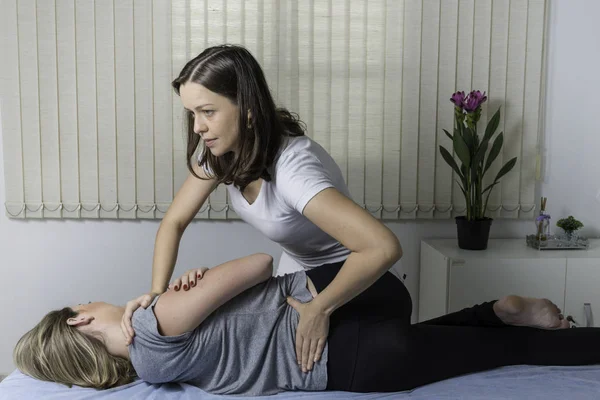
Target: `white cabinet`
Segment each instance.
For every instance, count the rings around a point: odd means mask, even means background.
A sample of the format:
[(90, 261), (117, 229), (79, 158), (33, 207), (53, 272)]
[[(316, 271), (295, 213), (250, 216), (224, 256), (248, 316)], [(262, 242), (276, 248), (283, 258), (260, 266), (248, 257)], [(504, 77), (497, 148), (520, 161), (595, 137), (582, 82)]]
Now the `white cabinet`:
[(449, 270), (449, 287), (448, 312), (454, 312), (481, 302), (499, 298), (508, 294), (514, 294), (523, 296), (548, 298), (562, 308), (565, 294), (565, 263), (559, 259), (541, 260), (507, 259), (488, 260), (483, 258), (469, 260), (463, 264), (454, 264)]
[[(524, 296), (548, 298), (560, 307), (565, 315), (572, 315), (577, 323), (585, 325), (586, 311), (600, 310), (600, 246), (600, 240), (592, 240), (589, 250), (548, 250), (540, 251), (527, 247), (524, 239), (490, 239), (487, 250), (479, 251), (471, 251), (458, 248), (456, 239), (434, 239), (421, 241), (421, 259), (418, 321), (422, 321), (462, 309), (483, 302), (499, 298), (505, 295), (514, 294)], [(600, 311), (596, 322), (600, 327)]]
[[(578, 324), (582, 326), (600, 326), (600, 257), (596, 258), (571, 258), (567, 259), (566, 291), (565, 302), (565, 315), (571, 315)], [(596, 311), (596, 317), (594, 320), (594, 311)]]

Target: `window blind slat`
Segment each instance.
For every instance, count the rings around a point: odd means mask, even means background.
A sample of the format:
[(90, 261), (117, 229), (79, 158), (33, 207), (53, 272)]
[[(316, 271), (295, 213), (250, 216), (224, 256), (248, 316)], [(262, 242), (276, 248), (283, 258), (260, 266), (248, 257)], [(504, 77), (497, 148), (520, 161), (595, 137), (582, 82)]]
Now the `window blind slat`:
[(79, 184), (81, 200), (81, 218), (99, 218), (99, 187), (98, 133), (96, 75), (97, 74), (96, 63), (95, 16), (94, 2), (89, 0), (76, 2), (75, 9), (75, 23), (77, 83), (77, 103), (79, 150)]
[[(186, 163), (186, 136), (184, 118), (184, 113), (179, 96), (170, 88), (171, 95), (172, 123), (172, 136), (173, 150), (172, 154), (173, 170), (173, 183), (172, 192), (174, 196), (185, 180), (188, 175)], [(187, 31), (190, 25), (187, 15), (189, 11), (186, 2), (173, 2), (172, 7), (171, 24), (172, 30), (171, 34), (172, 56), (171, 60), (172, 64), (171, 75), (169, 83), (175, 79), (187, 61), (189, 56), (187, 53)]]
[(523, 140), (521, 156), (520, 209), (519, 218), (531, 218), (537, 214), (535, 207), (536, 203), (535, 193), (536, 167), (536, 158), (539, 151), (538, 145), (540, 106), (540, 98), (543, 75), (542, 63), (544, 43), (543, 39), (544, 27), (545, 0), (529, 0), (528, 9), (526, 58), (525, 63), (525, 84), (523, 118)]
[(307, 126), (307, 135), (313, 138), (315, 133), (313, 117), (314, 85), (314, 69), (313, 22), (313, 2), (299, 2), (298, 7), (298, 47), (303, 50), (298, 53), (298, 82), (299, 90), (297, 95), (298, 99), (298, 108), (296, 111)]
[(403, 67), (402, 63), (403, 55), (403, 33), (404, 7), (403, 2), (388, 1), (386, 5), (386, 18), (385, 25), (386, 29), (385, 48), (385, 82), (383, 111), (384, 109), (383, 143), (382, 212), (381, 216), (385, 219), (397, 219), (399, 214), (400, 154), (401, 133), (400, 129), (401, 123), (402, 95), (403, 83), (402, 85)]
[(116, 151), (116, 128), (115, 75), (115, 54), (114, 50), (115, 42), (114, 34), (113, 5), (112, 0), (103, 0), (95, 2), (96, 24), (96, 50), (97, 86), (102, 89), (97, 91), (98, 137), (99, 181), (100, 218), (118, 218)]
[(272, 94), (276, 102), (280, 102), (277, 97), (278, 91), (278, 79), (279, 57), (278, 53), (279, 47), (279, 31), (280, 27), (279, 22), (279, 1), (275, 0), (263, 0), (262, 5), (260, 22), (262, 26), (262, 45), (263, 57), (261, 64), (263, 68)]
[[(208, 45), (208, 22), (209, 18), (208, 11), (208, 0), (189, 0), (190, 9), (189, 12), (189, 20), (190, 28), (187, 40), (190, 44), (190, 53), (189, 53), (186, 61), (200, 54)], [(201, 208), (195, 218), (208, 219), (210, 216), (210, 205), (211, 199), (209, 198), (205, 204)]]
[(226, 34), (227, 36), (225, 41), (229, 43), (240, 44), (244, 44), (245, 21), (243, 13), (244, 5), (244, 0), (227, 0), (226, 5), (225, 21), (226, 25)]
[(418, 0), (406, 0), (404, 15), (404, 37), (402, 106), (401, 137), (401, 172), (400, 195), (400, 219), (411, 219), (416, 217), (417, 199), (418, 150), (419, 134), (418, 126), (419, 122), (419, 113), (420, 79), (422, 2)]
[(365, 207), (376, 219), (381, 217), (382, 192), (383, 126), (384, 95), (385, 77), (385, 0), (369, 1), (367, 12), (366, 69), (365, 143)]
[(56, 32), (57, 38), (56, 47), (57, 51), (58, 103), (59, 136), (60, 148), (60, 187), (63, 218), (80, 218), (79, 170), (78, 133), (77, 81), (76, 76), (77, 70), (75, 30), (75, 6), (73, 2), (68, 0), (56, 0)]
[(330, 18), (327, 18), (330, 14), (329, 6), (328, 2), (319, 2), (314, 5), (313, 12), (313, 27), (310, 38), (312, 45), (312, 53), (313, 59), (309, 61), (314, 67), (313, 78), (312, 83), (313, 87), (312, 92), (313, 96), (312, 107), (312, 137), (319, 143), (329, 152), (331, 151), (331, 133), (329, 128), (331, 115), (330, 104), (331, 93), (330, 89), (331, 75), (330, 40), (331, 34)]
[(510, 22), (509, 27), (507, 55), (507, 61), (506, 104), (504, 108), (505, 118), (503, 155), (503, 165), (511, 159), (517, 156), (517, 162), (512, 173), (505, 175), (502, 179), (502, 202), (504, 206), (503, 217), (515, 218), (519, 216), (520, 177), (522, 137), (525, 76), (525, 65), (526, 47), (528, 7), (527, 2), (510, 2), (509, 18)]
[(367, 10), (365, 1), (354, 1), (350, 3), (349, 48), (349, 87), (351, 91), (351, 98), (348, 104), (349, 108), (348, 115), (349, 120), (348, 133), (348, 171), (347, 182), (350, 194), (358, 204), (364, 204), (365, 196), (365, 122), (366, 100), (366, 62), (367, 22)]
[(435, 192), (434, 201), (436, 208), (434, 218), (448, 218), (452, 216), (452, 190), (454, 174), (442, 157), (439, 150), (439, 145), (452, 152), (452, 141), (445, 135), (443, 128), (452, 134), (454, 123), (454, 111), (452, 105), (449, 101), (451, 94), (456, 91), (457, 62), (458, 28), (458, 13), (459, 1), (442, 2), (440, 13), (439, 48), (439, 71), (437, 101), (437, 115), (435, 155)]
[(22, 114), (21, 112), (22, 146), (24, 173), (25, 215), (29, 218), (43, 218), (43, 199), (40, 130), (39, 83), (37, 21), (35, 1), (27, 0), (18, 2), (18, 27), (19, 49), (19, 62)]
[(173, 198), (173, 137), (170, 133), (173, 125), (172, 118), (171, 80), (173, 75), (171, 60), (163, 54), (172, 54), (171, 45), (171, 6), (168, 2), (160, 0), (153, 0), (153, 19), (152, 23), (153, 29), (152, 35), (153, 43), (153, 101), (154, 132), (155, 184), (155, 193), (156, 205), (155, 218), (162, 218)]
[(419, 114), (419, 141), (418, 154), (419, 158), (418, 173), (418, 189), (417, 198), (419, 206), (417, 218), (434, 218), (434, 191), (435, 175), (436, 143), (437, 101), (439, 58), (440, 2), (433, 0), (428, 0), (423, 3), (423, 23), (421, 39), (422, 50), (421, 55), (421, 68)]
[[(349, 30), (350, 22), (348, 6), (348, 2), (343, 2), (332, 8), (331, 55), (331, 96), (330, 100), (331, 120), (330, 128), (331, 134), (331, 144), (330, 153), (340, 168), (346, 182), (348, 181), (348, 157), (347, 146), (349, 127), (349, 81), (348, 77), (349, 69), (348, 63), (349, 51)], [(301, 45), (299, 47), (299, 54), (303, 53)], [(300, 24), (299, 29), (303, 29)], [(299, 37), (303, 36), (300, 32)]]
[(135, 59), (132, 51), (134, 44), (134, 11), (133, 0), (115, 2), (115, 80), (116, 86), (115, 90), (117, 145), (117, 174), (118, 178), (117, 195), (119, 206), (119, 218), (136, 218), (137, 192), (136, 165), (136, 141), (135, 74)]
[(291, 74), (291, 65), (292, 61), (291, 52), (292, 47), (291, 44), (294, 34), (292, 30), (292, 5), (287, 2), (278, 2), (278, 9), (279, 13), (276, 17), (279, 22), (277, 41), (277, 55), (278, 59), (277, 76), (277, 85), (276, 98), (278, 103), (290, 108), (291, 104), (291, 81), (297, 78)]
[[(509, 0), (494, 0), (492, 9), (490, 71), (490, 87), (488, 96), (489, 98), (487, 107), (488, 111), (488, 120), (502, 105), (500, 122), (497, 131), (499, 133), (505, 131), (506, 107), (505, 109), (507, 60), (509, 17)], [(488, 206), (488, 215), (494, 218), (501, 216), (502, 210), (502, 190), (501, 185), (496, 185), (490, 194)], [(506, 159), (501, 151), (496, 160), (492, 165), (486, 175), (484, 182), (484, 186), (490, 185)]]
[(60, 149), (58, 137), (57, 68), (56, 51), (55, 4), (54, 0), (42, 3), (38, 2), (37, 11), (38, 57), (44, 67), (39, 69), (40, 122), (41, 150), (42, 180), (44, 210), (42, 215), (46, 218), (60, 218), (62, 214), (60, 205), (61, 201), (60, 190)]
[[(474, 23), (473, 17), (474, 15), (474, 0), (460, 0), (458, 7), (458, 24), (457, 49), (456, 72), (456, 90), (464, 91), (466, 95), (473, 89), (472, 82), (473, 60), (474, 54), (473, 49), (474, 31), (473, 33)], [(453, 173), (453, 193), (454, 215), (464, 215), (466, 202), (457, 181), (461, 181), (457, 173)], [(451, 106), (453, 104), (446, 104), (446, 107)]]
[[(9, 217), (24, 218), (24, 191), (21, 116), (19, 64), (3, 62), (0, 65), (0, 92), (5, 93), (1, 103), (0, 118), (2, 118), (3, 140), (5, 171), (5, 180), (6, 212)], [(6, 59), (19, 60), (19, 42), (17, 32), (18, 13), (16, 0), (2, 0), (0, 3), (3, 11), (0, 15), (0, 46)], [(10, 166), (10, 172), (6, 166)]]
[(137, 196), (137, 218), (154, 218), (155, 204), (155, 190), (154, 186), (155, 174), (154, 141), (153, 72), (152, 25), (152, 3), (144, 0), (134, 0), (134, 48), (135, 82), (135, 121), (136, 125), (135, 136)]

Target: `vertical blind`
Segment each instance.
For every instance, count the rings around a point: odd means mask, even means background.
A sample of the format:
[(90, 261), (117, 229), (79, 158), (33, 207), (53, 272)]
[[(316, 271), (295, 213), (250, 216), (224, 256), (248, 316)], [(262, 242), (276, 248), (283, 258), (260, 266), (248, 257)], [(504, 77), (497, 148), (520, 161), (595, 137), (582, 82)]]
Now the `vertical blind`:
[[(182, 106), (169, 85), (187, 60), (213, 44), (232, 43), (245, 45), (262, 65), (277, 103), (299, 114), (308, 127), (308, 134), (326, 148), (340, 166), (354, 200), (380, 219), (448, 218), (464, 212), (464, 200), (451, 170), (439, 153), (438, 146), (452, 147), (442, 130), (453, 127), (453, 105), (448, 101), (454, 90), (486, 90), (489, 100), (483, 106), (481, 126), (500, 106), (504, 148), (488, 175), (488, 184), (504, 162), (517, 155), (517, 166), (493, 189), (488, 206), (490, 217), (532, 218), (542, 112), (546, 0), (304, 0), (0, 0), (0, 100), (4, 153), (7, 215), (16, 218), (161, 218), (188, 173), (185, 164), (185, 141)], [(237, 218), (230, 206), (225, 188), (220, 186), (198, 214), (198, 218)]]

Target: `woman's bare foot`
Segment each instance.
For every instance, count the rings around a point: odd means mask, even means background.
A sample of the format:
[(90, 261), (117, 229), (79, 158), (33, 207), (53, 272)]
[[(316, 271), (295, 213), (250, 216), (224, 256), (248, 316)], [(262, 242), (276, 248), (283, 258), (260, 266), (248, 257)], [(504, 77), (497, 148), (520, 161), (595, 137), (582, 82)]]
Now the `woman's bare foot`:
[(496, 302), (493, 306), (495, 313), (505, 324), (517, 326), (523, 326), (544, 329), (561, 329), (570, 327), (569, 322), (562, 317), (561, 310), (553, 303), (547, 299), (528, 298), (512, 295), (504, 297)]

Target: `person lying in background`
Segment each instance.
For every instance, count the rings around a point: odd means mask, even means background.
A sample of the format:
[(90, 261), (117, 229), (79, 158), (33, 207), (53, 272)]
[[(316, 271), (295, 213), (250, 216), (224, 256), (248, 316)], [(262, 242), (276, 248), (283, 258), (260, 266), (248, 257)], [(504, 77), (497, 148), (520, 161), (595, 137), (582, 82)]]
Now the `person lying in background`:
[[(272, 278), (272, 256), (260, 253), (233, 260), (210, 269), (191, 270), (172, 283), (167, 291), (154, 299), (150, 307), (137, 309), (132, 320), (137, 334), (129, 347), (119, 325), (126, 308), (99, 302), (53, 310), (20, 339), (14, 351), (15, 364), (24, 373), (39, 380), (103, 389), (125, 384), (138, 377), (150, 383), (185, 382), (215, 394), (264, 395), (293, 390), (313, 391), (332, 390), (363, 392), (401, 391), (460, 375), (508, 365), (580, 365), (600, 363), (600, 328), (559, 329), (569, 327), (556, 306), (548, 300), (508, 296), (418, 324), (411, 324), (412, 305), (406, 287), (388, 272), (358, 296), (335, 311), (331, 317), (330, 332), (321, 359), (305, 372), (298, 368), (301, 353), (310, 349), (296, 347), (295, 334), (301, 308), (307, 306), (335, 277), (342, 267), (340, 263)], [(188, 290), (178, 289), (183, 281), (189, 284)]]

